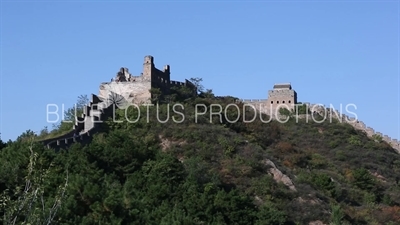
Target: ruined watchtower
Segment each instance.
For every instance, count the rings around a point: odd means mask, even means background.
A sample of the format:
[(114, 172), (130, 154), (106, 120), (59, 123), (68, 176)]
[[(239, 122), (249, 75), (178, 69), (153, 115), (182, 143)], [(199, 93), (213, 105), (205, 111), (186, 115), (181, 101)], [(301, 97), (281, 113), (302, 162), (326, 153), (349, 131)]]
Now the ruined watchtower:
[(137, 103), (135, 104), (148, 103), (153, 97), (151, 91), (154, 88), (161, 90), (161, 95), (169, 94), (171, 88), (178, 86), (186, 86), (193, 90), (196, 94), (196, 86), (186, 79), (185, 82), (174, 81), (170, 79), (170, 66), (166, 64), (162, 70), (157, 69), (155, 65), (153, 56), (149, 55), (144, 57), (143, 70), (140, 76), (132, 76), (129, 72), (128, 68), (122, 67), (114, 79), (109, 82), (104, 82), (100, 85), (99, 98), (105, 101), (106, 100), (112, 98), (116, 98), (117, 100), (124, 99), (130, 103)]
[(169, 65), (165, 65), (163, 69), (164, 70), (160, 70), (155, 67), (154, 60), (153, 56), (148, 55), (144, 57), (143, 70), (142, 75), (145, 80), (152, 80), (154, 81), (158, 80), (163, 82), (164, 83), (170, 83), (170, 67)]

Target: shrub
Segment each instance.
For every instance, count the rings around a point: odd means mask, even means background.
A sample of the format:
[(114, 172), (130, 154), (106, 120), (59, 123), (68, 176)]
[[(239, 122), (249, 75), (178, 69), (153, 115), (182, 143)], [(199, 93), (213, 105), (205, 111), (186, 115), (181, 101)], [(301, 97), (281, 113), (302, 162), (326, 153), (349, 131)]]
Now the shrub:
[(354, 185), (363, 190), (368, 190), (368, 191), (372, 190), (375, 186), (375, 182), (374, 178), (367, 169), (363, 168), (361, 168), (353, 171)]

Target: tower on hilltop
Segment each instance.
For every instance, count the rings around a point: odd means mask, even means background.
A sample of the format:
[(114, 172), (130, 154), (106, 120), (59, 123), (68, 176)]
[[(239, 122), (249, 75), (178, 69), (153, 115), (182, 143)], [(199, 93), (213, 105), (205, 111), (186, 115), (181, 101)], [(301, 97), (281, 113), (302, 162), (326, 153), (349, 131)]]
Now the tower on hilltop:
[(296, 91), (292, 89), (292, 87), (290, 83), (278, 83), (273, 86), (273, 90), (269, 90), (268, 93), (268, 100), (272, 107), (284, 104), (288, 105), (290, 108), (295, 104), (297, 104), (297, 95)]
[(154, 81), (155, 80), (161, 79), (164, 81), (162, 82), (169, 83), (170, 81), (170, 67), (169, 65), (165, 65), (163, 69), (164, 70), (160, 70), (155, 67), (154, 60), (153, 56), (149, 55), (148, 55), (144, 57), (143, 70), (142, 75), (145, 80), (150, 80)]
[(133, 76), (128, 72), (128, 68), (122, 67), (115, 78), (116, 79), (111, 79), (111, 82), (103, 82), (100, 86), (99, 97), (102, 99), (106, 99), (110, 96), (118, 96), (122, 97), (130, 102), (139, 103), (146, 103), (153, 99), (151, 89), (159, 89), (162, 96), (169, 94), (172, 87), (186, 86), (193, 90), (194, 95), (196, 92), (196, 86), (186, 79), (185, 82), (174, 81), (170, 79), (170, 65), (165, 65), (162, 70), (156, 68), (154, 62), (154, 57), (150, 55), (144, 56), (143, 66), (143, 70), (140, 76)]
[(154, 68), (154, 60), (153, 56), (148, 55), (144, 57), (143, 70), (143, 78), (145, 78), (147, 80), (151, 80), (152, 69)]

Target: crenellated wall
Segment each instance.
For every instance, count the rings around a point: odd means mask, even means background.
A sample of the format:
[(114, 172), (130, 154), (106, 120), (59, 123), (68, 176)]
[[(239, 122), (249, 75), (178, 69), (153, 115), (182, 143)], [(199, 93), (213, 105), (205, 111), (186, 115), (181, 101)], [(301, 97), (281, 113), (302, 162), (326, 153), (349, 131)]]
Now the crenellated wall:
[[(150, 90), (153, 88), (159, 88), (163, 94), (168, 94), (171, 87), (184, 86), (188, 87), (197, 93), (196, 86), (188, 80), (184, 82), (170, 80), (170, 66), (166, 65), (162, 70), (157, 69), (154, 64), (154, 58), (151, 56), (145, 56), (143, 66), (143, 73), (139, 76), (132, 76), (129, 72), (127, 68), (122, 67), (114, 79), (109, 82), (105, 82), (100, 85), (99, 96), (92, 94), (92, 98), (89, 104), (84, 107), (84, 113), (80, 116), (76, 117), (76, 121), (73, 130), (64, 135), (54, 138), (41, 141), (47, 147), (56, 149), (65, 148), (73, 143), (90, 143), (93, 134), (97, 132), (100, 123), (112, 114), (112, 110), (119, 100), (123, 99), (130, 103), (140, 104), (149, 103), (152, 98)], [(286, 108), (293, 111), (297, 103), (297, 93), (292, 88), (290, 83), (274, 84), (273, 90), (268, 91), (268, 99), (242, 99), (237, 101), (252, 107), (256, 110), (269, 115), (275, 119), (280, 117), (279, 112), (279, 108)], [(361, 121), (343, 114), (337, 110), (326, 107), (322, 105), (307, 103), (302, 103), (307, 106), (311, 113), (311, 115), (318, 114), (329, 119), (337, 119), (342, 122), (352, 125), (355, 129), (364, 131), (368, 137), (374, 137), (379, 136), (384, 141), (391, 145), (396, 151), (400, 153), (400, 142), (396, 139), (392, 139), (388, 136), (376, 131)]]
[(92, 135), (96, 133), (101, 123), (108, 118), (112, 114), (114, 107), (113, 105), (102, 101), (98, 96), (92, 94), (92, 97), (90, 103), (84, 107), (83, 113), (79, 118), (77, 115), (75, 123), (72, 130), (66, 134), (58, 137), (41, 141), (42, 144), (57, 151), (64, 148), (65, 149), (74, 143), (88, 144), (92, 139)]
[(130, 103), (138, 104), (149, 103), (153, 97), (150, 90), (153, 88), (157, 88), (161, 90), (161, 94), (165, 95), (170, 93), (170, 88), (177, 86), (186, 86), (194, 90), (196, 94), (196, 88), (194, 84), (187, 80), (184, 82), (174, 81), (170, 79), (170, 65), (165, 65), (162, 71), (155, 67), (153, 56), (144, 56), (143, 70), (140, 76), (132, 76), (129, 72), (127, 68), (121, 68), (114, 79), (111, 79), (111, 82), (105, 82), (100, 85), (99, 96), (102, 100), (106, 101), (113, 94), (115, 94), (124, 97)]
[(329, 121), (332, 117), (332, 119), (336, 119), (343, 123), (345, 123), (349, 124), (356, 129), (365, 132), (367, 136), (371, 138), (375, 138), (377, 136), (382, 138), (382, 140), (390, 145), (399, 153), (400, 153), (400, 142), (396, 139), (392, 139), (387, 135), (382, 134), (381, 132), (377, 132), (371, 127), (366, 126), (366, 125), (363, 121), (359, 121), (359, 120), (353, 117), (350, 117), (342, 113), (338, 110), (323, 106), (315, 104), (309, 104), (310, 103), (307, 104), (312, 114), (313, 113), (317, 113), (321, 116), (326, 117)]
[(273, 89), (268, 91), (268, 99), (245, 99), (239, 100), (248, 105), (250, 105), (256, 108), (263, 113), (267, 114), (273, 117), (279, 112), (280, 108), (285, 108), (289, 110), (293, 110), (297, 101), (297, 95), (296, 91), (292, 89), (291, 83), (282, 83), (273, 85)]
[[(393, 147), (400, 154), (400, 142), (396, 139), (392, 139), (387, 135), (382, 134), (381, 132), (377, 132), (371, 127), (366, 126), (364, 122), (360, 121), (353, 117), (350, 117), (342, 113), (335, 109), (332, 109), (323, 105), (317, 104), (312, 104), (305, 102), (306, 103), (301, 103), (306, 105), (312, 114), (318, 114), (323, 117), (328, 121), (331, 121), (332, 119), (336, 119), (343, 123), (348, 123), (356, 129), (365, 132), (368, 137), (373, 138), (377, 136), (381, 137), (383, 141), (387, 143)], [(256, 110), (260, 112), (268, 115), (274, 118), (280, 117), (279, 112), (279, 108), (271, 107), (270, 103), (271, 99), (241, 99), (237, 101), (248, 105), (253, 106)], [(285, 104), (279, 104), (279, 107), (281, 107)], [(303, 117), (300, 114), (299, 117)]]
[(114, 108), (123, 106), (121, 104), (131, 103), (138, 104), (150, 103), (152, 96), (150, 90), (153, 88), (160, 88), (162, 94), (168, 94), (171, 87), (180, 86), (186, 86), (193, 90), (194, 93), (197, 93), (195, 85), (188, 80), (184, 82), (174, 81), (170, 80), (170, 65), (165, 65), (162, 71), (155, 67), (153, 56), (145, 56), (143, 66), (143, 73), (139, 76), (132, 76), (129, 72), (128, 68), (122, 67), (113, 79), (109, 82), (100, 83), (99, 96), (92, 94), (92, 98), (89, 104), (84, 107), (82, 116), (76, 116), (76, 121), (71, 131), (61, 136), (41, 141), (45, 146), (58, 150), (62, 148), (66, 148), (74, 143), (88, 143), (92, 140), (92, 135), (97, 132), (100, 124), (111, 115)]

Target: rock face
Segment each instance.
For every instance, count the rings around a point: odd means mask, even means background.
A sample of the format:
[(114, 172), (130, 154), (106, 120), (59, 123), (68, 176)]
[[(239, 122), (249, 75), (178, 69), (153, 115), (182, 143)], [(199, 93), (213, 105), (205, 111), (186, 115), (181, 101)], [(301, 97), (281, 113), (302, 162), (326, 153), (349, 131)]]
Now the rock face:
[(265, 159), (265, 165), (268, 165), (272, 167), (272, 168), (269, 169), (269, 171), (273, 176), (275, 181), (277, 182), (281, 182), (285, 185), (290, 189), (294, 191), (297, 191), (291, 179), (280, 171), (271, 160), (267, 159)]
[(100, 85), (99, 96), (103, 101), (114, 101), (117, 105), (125, 102), (129, 103), (140, 104), (145, 103), (149, 103), (151, 96), (150, 92), (151, 86), (151, 82), (144, 80), (138, 80), (133, 82), (118, 82), (114, 81), (109, 83), (104, 83)]

